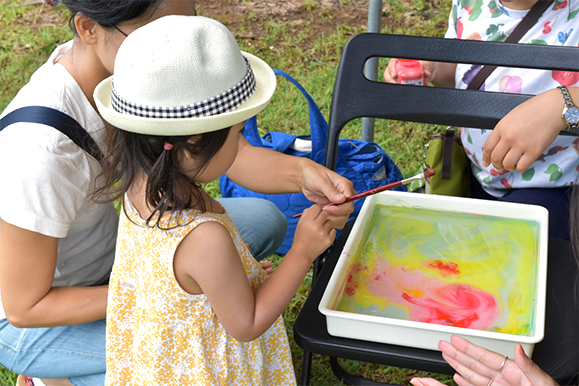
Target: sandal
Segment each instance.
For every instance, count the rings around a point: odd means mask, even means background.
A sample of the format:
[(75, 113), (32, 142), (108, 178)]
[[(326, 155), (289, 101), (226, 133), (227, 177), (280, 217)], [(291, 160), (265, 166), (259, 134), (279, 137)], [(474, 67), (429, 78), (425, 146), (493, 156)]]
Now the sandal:
[(33, 378), (31, 377), (26, 376), (22, 375), (18, 375), (17, 380), (16, 386), (35, 386), (34, 383)]

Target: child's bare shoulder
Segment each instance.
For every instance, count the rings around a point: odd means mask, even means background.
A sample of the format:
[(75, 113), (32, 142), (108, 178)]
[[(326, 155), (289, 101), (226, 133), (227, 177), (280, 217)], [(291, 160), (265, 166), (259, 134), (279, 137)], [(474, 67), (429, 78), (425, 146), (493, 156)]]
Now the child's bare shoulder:
[(203, 256), (209, 254), (216, 255), (221, 253), (224, 257), (233, 253), (237, 259), (238, 257), (237, 250), (228, 230), (224, 225), (217, 221), (205, 221), (194, 228), (182, 241), (177, 251), (182, 250), (192, 257), (199, 256)]

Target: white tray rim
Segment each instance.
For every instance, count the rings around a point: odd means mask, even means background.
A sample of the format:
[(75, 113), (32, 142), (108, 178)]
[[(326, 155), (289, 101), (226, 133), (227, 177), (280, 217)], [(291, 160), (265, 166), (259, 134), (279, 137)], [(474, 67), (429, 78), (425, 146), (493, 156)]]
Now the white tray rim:
[[(535, 328), (534, 335), (527, 336), (441, 325), (429, 323), (412, 321), (332, 310), (328, 307), (337, 288), (340, 283), (340, 272), (344, 271), (351, 258), (347, 252), (342, 252), (318, 306), (319, 311), (328, 318), (337, 318), (353, 321), (361, 321), (383, 325), (388, 325), (417, 328), (450, 334), (455, 334), (467, 337), (471, 336), (496, 340), (509, 341), (514, 343), (533, 344), (540, 342), (544, 337), (544, 323), (545, 317), (547, 265), (548, 235), (548, 212), (546, 208), (536, 205), (522, 204), (467, 198), (392, 191), (387, 191), (366, 198), (365, 202), (354, 224), (350, 234), (342, 250), (349, 251), (360, 236), (358, 231), (364, 226), (367, 219), (368, 213), (374, 202), (380, 199), (380, 195), (388, 195), (409, 203), (417, 203), (427, 197), (445, 207), (453, 206), (457, 208), (464, 206), (470, 207), (474, 204), (479, 208), (505, 209), (514, 208), (522, 217), (501, 216), (509, 218), (536, 220), (541, 222), (539, 251), (538, 278), (537, 285), (538, 293), (536, 303)], [(473, 214), (486, 215), (490, 214), (481, 212)]]

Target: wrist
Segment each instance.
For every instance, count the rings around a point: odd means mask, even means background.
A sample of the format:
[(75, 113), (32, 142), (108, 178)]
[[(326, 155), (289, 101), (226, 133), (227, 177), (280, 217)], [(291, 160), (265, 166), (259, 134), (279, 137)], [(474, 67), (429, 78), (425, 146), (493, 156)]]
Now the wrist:
[(559, 86), (557, 88), (563, 101), (563, 107), (561, 115), (562, 120), (566, 126), (563, 130), (569, 130), (576, 129), (579, 125), (579, 107), (574, 103), (573, 98), (569, 90), (564, 86)]
[(297, 187), (299, 192), (302, 192), (304, 184), (305, 179), (309, 169), (320, 165), (308, 158), (300, 157), (297, 165), (299, 171), (294, 178)]
[(310, 250), (307, 248), (302, 248), (294, 243), (284, 258), (289, 257), (288, 261), (292, 261), (294, 265), (298, 265), (302, 267), (308, 271), (312, 264), (319, 255), (312, 255)]

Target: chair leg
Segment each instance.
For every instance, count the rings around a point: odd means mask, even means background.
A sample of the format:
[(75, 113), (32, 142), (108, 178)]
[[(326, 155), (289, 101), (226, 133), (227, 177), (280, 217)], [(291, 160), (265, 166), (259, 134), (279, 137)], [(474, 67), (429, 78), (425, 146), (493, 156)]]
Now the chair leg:
[(357, 385), (361, 385), (368, 386), (366, 385), (397, 386), (394, 384), (386, 383), (374, 381), (360, 376), (353, 375), (344, 370), (339, 364), (337, 358), (330, 357), (330, 361), (331, 367), (335, 375), (343, 382), (348, 385), (352, 385), (353, 386)]
[(309, 351), (304, 351), (303, 361), (302, 374), (302, 379), (301, 386), (309, 386), (310, 382), (312, 363), (312, 353), (308, 352)]

